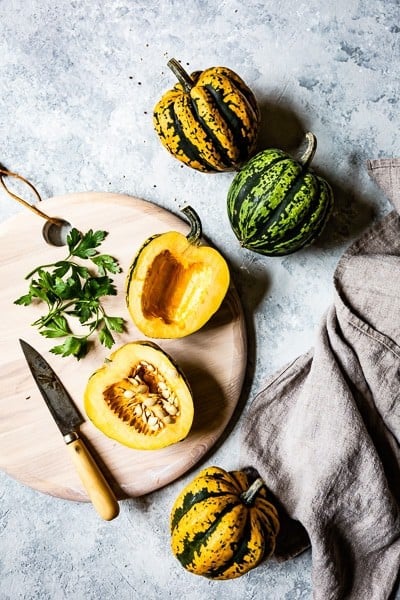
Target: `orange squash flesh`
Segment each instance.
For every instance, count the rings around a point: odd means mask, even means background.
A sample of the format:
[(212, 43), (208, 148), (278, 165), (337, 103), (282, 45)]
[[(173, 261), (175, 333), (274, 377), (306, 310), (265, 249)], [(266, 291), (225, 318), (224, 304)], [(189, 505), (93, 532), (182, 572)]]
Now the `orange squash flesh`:
[(228, 290), (230, 279), (229, 269), (225, 260), (217, 250), (207, 246), (199, 246), (197, 241), (178, 232), (171, 231), (149, 239), (139, 252), (134, 261), (127, 280), (127, 306), (133, 321), (143, 334), (152, 338), (181, 338), (199, 330), (219, 308)]

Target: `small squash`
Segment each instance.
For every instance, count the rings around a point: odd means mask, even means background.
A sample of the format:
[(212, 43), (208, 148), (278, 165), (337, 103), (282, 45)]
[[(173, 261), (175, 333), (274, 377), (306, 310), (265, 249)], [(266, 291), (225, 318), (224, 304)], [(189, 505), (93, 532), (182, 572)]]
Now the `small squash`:
[(298, 161), (279, 149), (267, 149), (254, 156), (235, 176), (228, 191), (227, 205), (228, 213), (232, 228), (242, 247), (267, 256), (277, 256), (290, 254), (312, 243), (321, 233), (330, 215), (333, 205), (333, 193), (329, 183), (310, 169), (310, 164), (316, 149), (316, 137), (310, 132), (305, 135), (308, 143), (305, 153)]
[(259, 564), (262, 560), (271, 556), (275, 548), (275, 542), (280, 527), (277, 509), (268, 500), (263, 482), (259, 477), (250, 486), (247, 474), (241, 471), (228, 472), (218, 467), (208, 467), (201, 471), (195, 479), (184, 488), (177, 498), (172, 508), (170, 522), (172, 551), (184, 568), (193, 573), (214, 579), (232, 579), (242, 575)]
[(140, 249), (133, 261), (127, 277), (126, 294), (127, 307), (134, 323), (143, 334), (151, 338), (182, 338), (200, 329), (219, 308), (228, 290), (230, 279), (229, 268), (224, 258), (216, 249), (206, 246), (199, 246), (201, 234), (201, 222), (196, 212), (190, 207), (185, 207), (182, 212), (190, 219), (191, 229), (187, 236), (175, 231), (155, 235), (149, 238)]
[(109, 437), (128, 447), (144, 450), (155, 450), (175, 443), (185, 438), (188, 434), (192, 425), (194, 412), (191, 391), (183, 373), (167, 353), (155, 344), (147, 341), (138, 341), (124, 344), (109, 357), (104, 365), (89, 378), (84, 394), (84, 407), (89, 418), (97, 428)]
[(167, 91), (156, 105), (153, 112), (153, 124), (162, 144), (173, 156), (194, 169), (204, 172), (215, 172), (236, 170), (249, 158), (255, 147), (260, 121), (260, 114), (254, 94), (236, 73), (225, 67), (212, 67), (202, 71), (197, 71), (189, 75), (176, 59), (171, 59), (167, 64), (179, 81), (171, 90)]

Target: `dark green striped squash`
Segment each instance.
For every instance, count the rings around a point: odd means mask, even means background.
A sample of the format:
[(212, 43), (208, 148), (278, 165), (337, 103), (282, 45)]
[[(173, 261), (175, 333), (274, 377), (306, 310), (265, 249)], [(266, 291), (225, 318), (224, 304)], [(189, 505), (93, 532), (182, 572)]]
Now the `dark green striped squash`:
[(271, 556), (275, 548), (275, 542), (280, 528), (277, 510), (267, 499), (267, 491), (261, 478), (256, 479), (250, 486), (247, 474), (242, 471), (228, 472), (216, 466), (203, 469), (180, 493), (173, 506), (170, 519), (172, 551), (184, 568), (193, 573), (213, 579), (232, 579), (240, 576), (256, 566), (263, 560)]
[(234, 232), (243, 247), (267, 256), (278, 256), (293, 253), (310, 244), (319, 236), (329, 217), (333, 206), (333, 192), (327, 181), (315, 174), (310, 167), (316, 148), (316, 138), (311, 132), (306, 133), (307, 147), (302, 157), (298, 161), (280, 149), (267, 149), (258, 153), (235, 175), (228, 192), (227, 206), (229, 219)]
[(196, 71), (189, 75), (176, 59), (171, 59), (167, 64), (178, 79), (178, 83), (171, 89), (165, 93), (156, 105), (153, 112), (153, 121), (155, 129), (163, 146), (176, 158), (192, 168), (204, 172), (215, 172), (237, 170), (249, 157), (254, 150), (260, 122), (260, 114), (254, 94), (236, 73), (225, 67), (212, 67), (202, 71)]

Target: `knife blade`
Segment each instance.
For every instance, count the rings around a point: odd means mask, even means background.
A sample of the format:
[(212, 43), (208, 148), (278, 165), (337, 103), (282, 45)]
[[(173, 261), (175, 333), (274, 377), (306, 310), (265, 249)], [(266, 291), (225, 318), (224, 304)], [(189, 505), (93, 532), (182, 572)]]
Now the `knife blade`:
[(101, 517), (106, 520), (111, 520), (119, 515), (119, 504), (111, 488), (84, 442), (78, 429), (84, 420), (64, 386), (50, 365), (30, 344), (20, 339), (20, 344), (31, 373), (63, 437), (79, 476), (93, 505)]

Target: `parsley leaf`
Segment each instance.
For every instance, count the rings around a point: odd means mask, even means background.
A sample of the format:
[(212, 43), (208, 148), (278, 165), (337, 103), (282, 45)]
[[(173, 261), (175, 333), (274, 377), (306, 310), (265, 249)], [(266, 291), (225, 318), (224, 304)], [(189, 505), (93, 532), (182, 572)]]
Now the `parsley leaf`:
[(67, 237), (67, 243), (69, 250), (72, 255), (73, 251), (73, 250), (78, 244), (81, 240), (82, 237), (80, 233), (76, 228), (72, 228), (68, 234)]
[(76, 357), (78, 360), (86, 355), (88, 347), (88, 343), (86, 338), (81, 338), (74, 336), (68, 336), (63, 343), (63, 344), (55, 346), (49, 350), (54, 354), (63, 356), (63, 357), (71, 355)]
[(103, 296), (112, 295), (116, 295), (117, 291), (111, 280), (106, 276), (100, 277), (89, 277), (85, 283), (82, 290), (82, 294), (84, 298), (93, 299), (98, 299)]
[(105, 325), (100, 329), (99, 334), (99, 339), (102, 344), (108, 348), (111, 348), (114, 343), (114, 339), (110, 331), (106, 325)]
[(97, 266), (100, 275), (105, 275), (107, 271), (113, 273), (117, 273), (121, 270), (119, 266), (117, 261), (111, 256), (106, 254), (101, 254), (103, 255), (98, 255), (92, 258), (92, 262)]
[(23, 295), (16, 300), (15, 301), (14, 303), (18, 305), (22, 305), (27, 306), (31, 304), (33, 299), (31, 293), (29, 293), (24, 295)]
[[(101, 344), (110, 349), (114, 343), (113, 331), (120, 333), (124, 330), (124, 318), (107, 315), (101, 302), (102, 297), (118, 294), (112, 279), (106, 273), (117, 273), (121, 271), (117, 260), (107, 254), (100, 254), (98, 248), (107, 236), (107, 232), (90, 230), (83, 234), (73, 227), (67, 237), (68, 256), (63, 260), (37, 267), (24, 278), (30, 280), (28, 292), (17, 299), (14, 303), (23, 306), (28, 306), (34, 302), (47, 304), (47, 312), (31, 324), (37, 327), (40, 334), (48, 338), (64, 338), (63, 343), (53, 347), (50, 351), (61, 356), (75, 356), (78, 360), (86, 355), (90, 346), (89, 339), (96, 333)], [(86, 329), (85, 333), (77, 335), (71, 330), (70, 319), (75, 319)], [(73, 259), (90, 260), (90, 268)]]
[(56, 315), (50, 320), (45, 322), (45, 326), (39, 332), (44, 336), (49, 338), (53, 338), (66, 336), (71, 333), (68, 323), (65, 317), (61, 315)]
[(86, 234), (82, 235), (77, 244), (76, 241), (76, 234), (74, 234), (74, 244), (70, 251), (72, 256), (79, 257), (84, 259), (92, 257), (98, 253), (96, 249), (102, 242), (105, 238), (107, 234), (105, 231), (97, 231), (89, 230)]
[(108, 328), (121, 334), (124, 330), (124, 319), (123, 319), (119, 317), (112, 317), (105, 315), (104, 320)]

